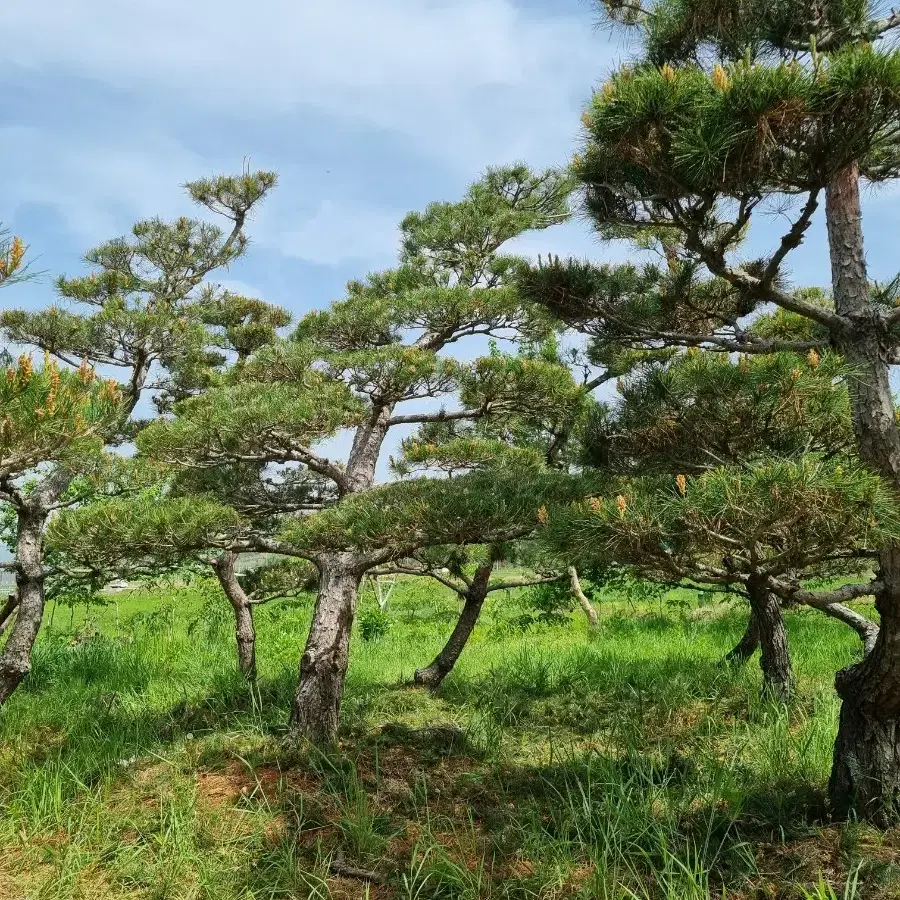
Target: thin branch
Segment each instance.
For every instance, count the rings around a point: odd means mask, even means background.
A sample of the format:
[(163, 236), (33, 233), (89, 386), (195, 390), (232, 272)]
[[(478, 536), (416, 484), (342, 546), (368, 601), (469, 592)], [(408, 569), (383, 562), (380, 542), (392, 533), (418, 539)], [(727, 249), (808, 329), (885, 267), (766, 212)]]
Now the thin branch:
[(508, 579), (488, 586), (487, 593), (502, 590), (508, 590), (523, 587), (528, 587), (542, 584), (559, 582), (566, 577), (564, 573), (554, 575), (516, 578)]
[[(795, 297), (771, 284), (772, 277), (767, 275), (762, 278), (752, 275), (743, 268), (730, 266), (725, 257), (725, 250), (722, 246), (712, 247), (703, 241), (695, 224), (681, 217), (678, 226), (685, 234), (685, 247), (696, 254), (712, 273), (720, 277), (731, 285), (756, 297), (762, 301), (772, 302), (781, 307), (810, 319), (833, 331), (843, 330), (845, 323), (844, 318), (831, 311)], [(781, 253), (785, 243), (789, 244), (796, 239), (793, 228), (783, 237), (775, 258)], [(798, 222), (804, 221), (802, 213)], [(803, 229), (808, 228), (808, 220)]]
[(616, 378), (617, 376), (610, 372), (606, 372), (586, 381), (582, 384), (582, 388), (587, 392), (590, 392), (594, 390), (598, 387)]
[(391, 427), (402, 424), (417, 424), (439, 422), (455, 421), (482, 418), (488, 411), (488, 407), (475, 410), (465, 410), (454, 412), (448, 412), (441, 410), (436, 413), (425, 413), (394, 416), (389, 419), (388, 424)]
[(317, 564), (319, 554), (314, 551), (299, 549), (285, 542), (256, 535), (252, 535), (248, 537), (230, 542), (226, 549), (236, 552), (264, 552), (304, 559)]
[(371, 570), (368, 574), (377, 577), (383, 575), (404, 574), (419, 577), (430, 577), (447, 587), (459, 595), (465, 594), (467, 588), (459, 585), (455, 583), (441, 573), (431, 568), (424, 566), (417, 568), (401, 565), (397, 565), (382, 569)]
[(811, 191), (802, 211), (788, 232), (782, 236), (778, 250), (772, 256), (761, 278), (761, 289), (768, 291), (779, 273), (781, 265), (788, 254), (802, 243), (805, 234), (818, 207), (819, 188)]

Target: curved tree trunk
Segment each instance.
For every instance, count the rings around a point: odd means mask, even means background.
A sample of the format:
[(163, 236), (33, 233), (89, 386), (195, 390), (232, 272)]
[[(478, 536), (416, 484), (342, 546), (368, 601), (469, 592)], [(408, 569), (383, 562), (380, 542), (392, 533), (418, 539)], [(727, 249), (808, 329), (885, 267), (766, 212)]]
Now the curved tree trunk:
[[(842, 703), (829, 789), (833, 812), (882, 823), (900, 819), (900, 547), (894, 546), (881, 552), (879, 580), (883, 586), (875, 596), (881, 624), (874, 648), (862, 661), (838, 673), (835, 684)], [(862, 229), (858, 166), (854, 162), (834, 178), (826, 193), (826, 215), (832, 271), (832, 285), (836, 312), (851, 323), (835, 339), (853, 374), (848, 380), (852, 416), (860, 457), (869, 467), (900, 488), (900, 437), (896, 422), (887, 360), (890, 342), (882, 316), (870, 299)]]
[(724, 657), (724, 662), (739, 664), (744, 664), (751, 658), (759, 646), (760, 640), (759, 629), (755, 612), (751, 609), (745, 632), (737, 644)]
[(858, 634), (863, 643), (864, 649), (864, 654), (870, 653), (874, 647), (879, 633), (879, 626), (864, 616), (841, 603), (831, 603), (817, 608), (827, 615), (846, 624)]
[(568, 572), (572, 591), (588, 620), (589, 626), (593, 629), (599, 628), (599, 618), (596, 610), (590, 600), (583, 592), (577, 570), (574, 566), (568, 566)]
[(243, 675), (249, 680), (255, 680), (257, 673), (255, 647), (256, 634), (253, 619), (252, 603), (240, 584), (235, 567), (237, 554), (226, 550), (218, 557), (213, 566), (221, 586), (234, 611), (238, 666)]
[(478, 567), (471, 585), (463, 595), (464, 606), (453, 630), (445, 645), (433, 661), (427, 666), (417, 670), (414, 675), (414, 683), (435, 691), (454, 667), (475, 627), (486, 597), (490, 577), (493, 567), (493, 562)]
[(18, 511), (18, 520), (16, 546), (16, 577), (18, 604), (16, 619), (0, 657), (0, 706), (9, 698), (31, 669), (31, 653), (41, 624), (45, 601), (43, 555), (43, 530), (47, 513), (27, 508)]
[(794, 682), (788, 643), (780, 602), (774, 593), (769, 590), (764, 577), (752, 576), (748, 582), (747, 587), (753, 618), (756, 623), (761, 651), (760, 665), (763, 672), (764, 692), (777, 700), (784, 701), (789, 700), (793, 694)]
[(881, 625), (872, 650), (858, 663), (838, 673), (835, 684), (842, 703), (829, 788), (833, 814), (839, 817), (852, 816), (883, 826), (895, 824), (900, 816), (900, 679), (900, 547), (883, 553), (880, 579), (885, 585), (875, 600), (881, 617)]
[(292, 705), (290, 725), (294, 733), (318, 744), (328, 744), (335, 740), (338, 730), (341, 700), (348, 662), (350, 637), (356, 606), (358, 589), (363, 573), (359, 558), (350, 553), (336, 553), (321, 557), (319, 564), (320, 577), (318, 593), (309, 634), (300, 665), (299, 682)]

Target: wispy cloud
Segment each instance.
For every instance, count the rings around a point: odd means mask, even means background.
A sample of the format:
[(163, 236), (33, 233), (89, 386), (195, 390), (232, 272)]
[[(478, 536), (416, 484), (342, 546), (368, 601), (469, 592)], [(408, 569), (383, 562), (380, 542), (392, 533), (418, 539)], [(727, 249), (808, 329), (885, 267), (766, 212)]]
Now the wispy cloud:
[[(12, 224), (27, 218), (31, 243), (57, 267), (74, 268), (73, 253), (127, 230), (135, 220), (153, 215), (172, 216), (191, 210), (179, 183), (211, 172), (236, 170), (247, 153), (253, 165), (278, 170), (281, 184), (251, 224), (252, 250), (240, 274), (262, 290), (290, 294), (292, 304), (326, 303), (343, 277), (392, 264), (397, 244), (397, 223), (405, 212), (435, 199), (455, 199), (486, 166), (525, 159), (537, 166), (562, 162), (570, 154), (581, 105), (611, 62), (612, 51), (591, 27), (590, 7), (582, 0), (537, 3), (523, 0), (337, 0), (316, 4), (286, 0), (259, 0), (250, 7), (235, 0), (93, 0), (88, 4), (7, 3), (0, 6), (0, 28), (8, 36), (0, 71), (16, 87), (0, 134), (6, 163), (0, 170), (0, 218)], [(548, 233), (522, 242), (522, 252), (548, 248)], [(596, 244), (581, 230), (576, 252), (593, 253)], [(563, 235), (554, 235), (550, 249), (564, 254)]]
[(288, 116), (304, 107), (403, 134), (435, 156), (469, 167), (483, 165), (485, 159), (520, 155), (547, 156), (547, 147), (574, 133), (573, 111), (605, 67), (604, 49), (584, 16), (561, 16), (533, 11), (527, 14), (509, 0), (378, 0), (332, 0), (326, 3), (260, 0), (250, 7), (237, 0), (129, 0), (94, 0), (89, 4), (5, 4), (0, 19), (4, 34), (16, 36), (5, 47), (6, 60), (21, 67), (62, 73), (71, 72), (143, 91), (167, 91), (180, 103), (194, 103), (212, 113)]

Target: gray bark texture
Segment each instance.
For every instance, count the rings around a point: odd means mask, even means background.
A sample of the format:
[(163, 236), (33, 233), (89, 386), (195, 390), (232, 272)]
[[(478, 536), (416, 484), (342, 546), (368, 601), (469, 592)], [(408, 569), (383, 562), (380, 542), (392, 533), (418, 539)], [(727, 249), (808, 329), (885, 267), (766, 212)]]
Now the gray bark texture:
[[(882, 551), (876, 605), (882, 622), (873, 649), (862, 661), (838, 673), (835, 684), (842, 703), (829, 788), (832, 811), (838, 818), (850, 815), (882, 825), (900, 819), (900, 546)], [(849, 386), (853, 422), (861, 460), (900, 489), (900, 438), (895, 421), (888, 362), (890, 347), (888, 328), (880, 311), (870, 300), (862, 231), (858, 167), (852, 163), (827, 187), (826, 216), (831, 258), (835, 311), (849, 323), (835, 339), (852, 373)]]
[(255, 645), (256, 639), (252, 603), (240, 584), (235, 568), (237, 554), (227, 550), (217, 558), (213, 566), (223, 591), (232, 607), (235, 617), (235, 627), (238, 667), (242, 674), (249, 680), (255, 680), (257, 673)]
[(787, 637), (782, 614), (781, 605), (775, 594), (769, 589), (764, 576), (753, 576), (748, 580), (747, 589), (752, 612), (751, 617), (755, 622), (761, 651), (760, 664), (763, 674), (763, 692), (779, 701), (787, 701), (792, 697), (794, 690), (794, 681)]
[[(317, 554), (316, 561), (320, 574), (319, 588), (310, 630), (299, 668), (299, 681), (291, 709), (290, 724), (292, 734), (318, 744), (331, 744), (336, 738), (339, 724), (341, 700), (348, 662), (351, 631), (356, 609), (358, 588), (368, 566), (362, 555), (345, 552)], [(380, 451), (389, 430), (393, 403), (374, 404), (368, 420), (357, 427), (341, 486), (342, 495), (365, 491), (373, 485)]]
[(10, 697), (31, 669), (31, 653), (41, 624), (45, 602), (43, 554), (43, 532), (46, 515), (40, 508), (27, 507), (18, 511), (18, 520), (16, 544), (16, 588), (18, 603), (16, 618), (0, 657), (0, 706)]
[(317, 744), (331, 744), (336, 739), (339, 723), (341, 700), (349, 657), (350, 636), (356, 609), (358, 587), (364, 573), (359, 557), (348, 553), (321, 554), (319, 564), (320, 582), (310, 630), (299, 668), (299, 682), (292, 705), (290, 724), (293, 734)]
[(427, 666), (415, 671), (414, 682), (435, 691), (454, 667), (475, 627), (488, 591), (489, 582), (493, 566), (493, 562), (480, 566), (476, 571), (471, 585), (462, 595), (464, 603), (461, 613), (445, 645), (432, 662)]

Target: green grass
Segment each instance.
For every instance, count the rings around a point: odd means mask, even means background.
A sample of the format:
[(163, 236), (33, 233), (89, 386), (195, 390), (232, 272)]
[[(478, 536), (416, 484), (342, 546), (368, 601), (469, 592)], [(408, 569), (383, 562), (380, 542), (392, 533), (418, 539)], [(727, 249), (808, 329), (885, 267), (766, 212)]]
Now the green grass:
[[(282, 740), (312, 599), (278, 602), (258, 610), (260, 682), (253, 690), (236, 675), (230, 610), (214, 590), (162, 589), (155, 595), (119, 595), (116, 607), (56, 611), (35, 652), (34, 671), (0, 717), (0, 898), (141, 898), (145, 900), (255, 900), (304, 897), (358, 897), (445, 900), (579, 897), (624, 900), (732, 898), (900, 898), (900, 841), (897, 834), (826, 822), (824, 801), (837, 709), (832, 687), (834, 671), (858, 657), (858, 639), (850, 631), (810, 610), (787, 614), (800, 695), (790, 712), (761, 701), (759, 666), (725, 669), (718, 661), (742, 633), (742, 613), (714, 607), (694, 616), (676, 606), (606, 599), (600, 633), (591, 635), (579, 614), (562, 624), (522, 626), (529, 609), (520, 594), (494, 595), (460, 664), (436, 696), (406, 686), (414, 671), (439, 649), (459, 608), (452, 596), (427, 581), (398, 585), (388, 605), (386, 631), (370, 641), (355, 633), (339, 750), (288, 749)], [(347, 867), (377, 872), (373, 884), (347, 872)], [(362, 596), (362, 618), (372, 613), (372, 596)]]

